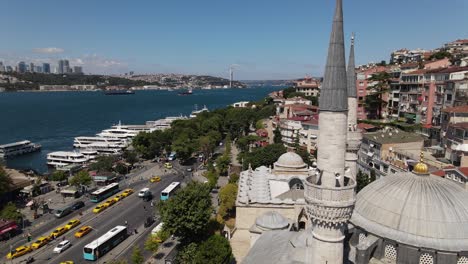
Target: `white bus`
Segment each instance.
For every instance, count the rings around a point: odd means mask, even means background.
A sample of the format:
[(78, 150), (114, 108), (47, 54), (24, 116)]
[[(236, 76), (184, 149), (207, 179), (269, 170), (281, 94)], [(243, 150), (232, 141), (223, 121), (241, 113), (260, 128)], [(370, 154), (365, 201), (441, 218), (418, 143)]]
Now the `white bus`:
[(83, 249), (83, 255), (84, 259), (89, 260), (96, 260), (103, 257), (106, 253), (112, 249), (128, 237), (127, 228), (126, 226), (117, 226), (112, 229), (97, 239), (86, 245)]
[(89, 199), (93, 202), (99, 202), (107, 198), (120, 191), (118, 183), (112, 183), (95, 191), (91, 193), (91, 198)]
[(171, 184), (164, 189), (161, 193), (160, 199), (161, 201), (168, 200), (175, 192), (180, 186), (180, 182), (172, 182)]

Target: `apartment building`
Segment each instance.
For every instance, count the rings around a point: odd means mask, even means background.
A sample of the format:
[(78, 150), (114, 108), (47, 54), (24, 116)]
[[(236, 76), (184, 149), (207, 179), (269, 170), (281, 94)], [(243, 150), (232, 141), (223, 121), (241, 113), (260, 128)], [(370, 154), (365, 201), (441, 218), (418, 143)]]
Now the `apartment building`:
[(368, 89), (376, 83), (368, 80), (372, 75), (377, 73), (386, 71), (388, 67), (382, 66), (373, 66), (369, 67), (361, 68), (356, 71), (356, 84), (358, 100), (357, 119), (368, 119), (370, 113), (367, 112), (365, 108), (365, 98), (370, 92)]
[(300, 92), (305, 94), (307, 96), (312, 96), (316, 97), (319, 95), (320, 89), (320, 81), (316, 79), (307, 76), (303, 79), (298, 81), (293, 82), (296, 88), (296, 92)]

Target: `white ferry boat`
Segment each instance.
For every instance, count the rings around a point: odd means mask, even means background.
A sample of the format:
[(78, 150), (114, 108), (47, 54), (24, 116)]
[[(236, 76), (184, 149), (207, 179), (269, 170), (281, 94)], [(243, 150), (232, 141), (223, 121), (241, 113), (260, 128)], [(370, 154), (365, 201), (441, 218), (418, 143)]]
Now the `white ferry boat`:
[(20, 155), (30, 153), (35, 151), (39, 151), (41, 149), (41, 145), (39, 144), (35, 144), (27, 140), (23, 140), (25, 141), (21, 141), (8, 144), (0, 145), (0, 158), (5, 158), (17, 155)]
[[(122, 147), (107, 143), (103, 142), (93, 142), (95, 143), (88, 144), (84, 150), (91, 151), (95, 151), (99, 154), (108, 155), (116, 155), (121, 153), (123, 149)], [(82, 153), (84, 152), (82, 151), (81, 151)]]
[(171, 127), (172, 122), (176, 120), (185, 120), (189, 118), (187, 116), (179, 115), (181, 116), (168, 117), (154, 121), (148, 121), (147, 120), (146, 125), (153, 127), (156, 130), (165, 130)]
[(195, 110), (193, 111), (192, 112), (189, 117), (191, 118), (195, 118), (198, 114), (205, 112), (209, 112), (208, 107), (207, 109), (206, 104), (202, 109), (198, 110), (197, 107), (197, 105), (195, 105)]
[(107, 129), (103, 130), (101, 133), (97, 134), (98, 137), (111, 138), (127, 139), (131, 139), (136, 136), (139, 132), (121, 128), (120, 126), (119, 128), (115, 128)]
[(85, 150), (80, 150), (80, 153), (84, 155), (88, 160), (88, 161), (96, 159), (96, 158), (99, 154), (98, 151), (89, 149), (83, 149)]
[(88, 159), (84, 154), (78, 152), (62, 151), (58, 151), (56, 152), (52, 152), (47, 155), (47, 164), (50, 166), (58, 168), (59, 167), (63, 167), (71, 164), (78, 165), (82, 165), (88, 161), (89, 161), (89, 157)]
[(90, 144), (97, 143), (102, 143), (109, 144), (109, 147), (122, 149), (127, 147), (129, 142), (125, 139), (106, 137), (108, 138), (102, 137), (93, 137), (81, 136), (76, 138), (75, 137), (73, 146), (76, 148), (87, 148)]

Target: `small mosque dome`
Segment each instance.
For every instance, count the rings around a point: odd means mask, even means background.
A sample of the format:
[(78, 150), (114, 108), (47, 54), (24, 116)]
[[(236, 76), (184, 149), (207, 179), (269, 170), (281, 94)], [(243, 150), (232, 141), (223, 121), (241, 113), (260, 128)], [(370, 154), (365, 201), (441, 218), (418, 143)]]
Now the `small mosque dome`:
[(306, 165), (301, 157), (301, 156), (294, 152), (287, 152), (279, 157), (279, 158), (275, 164), (275, 166), (290, 168), (302, 168), (306, 167)]
[(258, 217), (257, 216), (256, 222), (255, 222), (257, 226), (263, 229), (275, 230), (288, 228), (289, 224), (288, 220), (283, 216), (277, 212), (273, 211), (268, 211), (262, 215)]

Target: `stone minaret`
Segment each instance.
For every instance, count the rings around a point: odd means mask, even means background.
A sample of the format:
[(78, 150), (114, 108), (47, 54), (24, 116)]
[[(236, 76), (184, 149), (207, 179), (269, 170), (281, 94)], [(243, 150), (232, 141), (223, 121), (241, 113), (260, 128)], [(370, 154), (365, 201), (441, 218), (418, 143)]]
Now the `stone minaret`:
[(345, 176), (345, 159), (348, 124), (347, 118), (348, 112), (347, 84), (344, 45), (343, 23), (342, 0), (337, 0), (330, 41), (324, 79), (322, 86), (319, 104), (319, 128), (317, 170), (316, 175), (307, 178), (305, 194), (307, 211), (313, 226), (312, 232), (313, 238), (308, 254), (308, 263), (333, 264), (342, 264), (344, 256), (344, 232), (353, 209), (355, 200), (355, 181)]
[(357, 130), (357, 108), (358, 104), (357, 100), (356, 79), (355, 69), (354, 48), (354, 42), (355, 38), (353, 33), (351, 40), (351, 44), (348, 65), (347, 73), (348, 111), (348, 124), (347, 141), (346, 164), (347, 170), (346, 175), (356, 180), (357, 168), (357, 163), (358, 157), (357, 153), (359, 149), (362, 138), (361, 132)]

